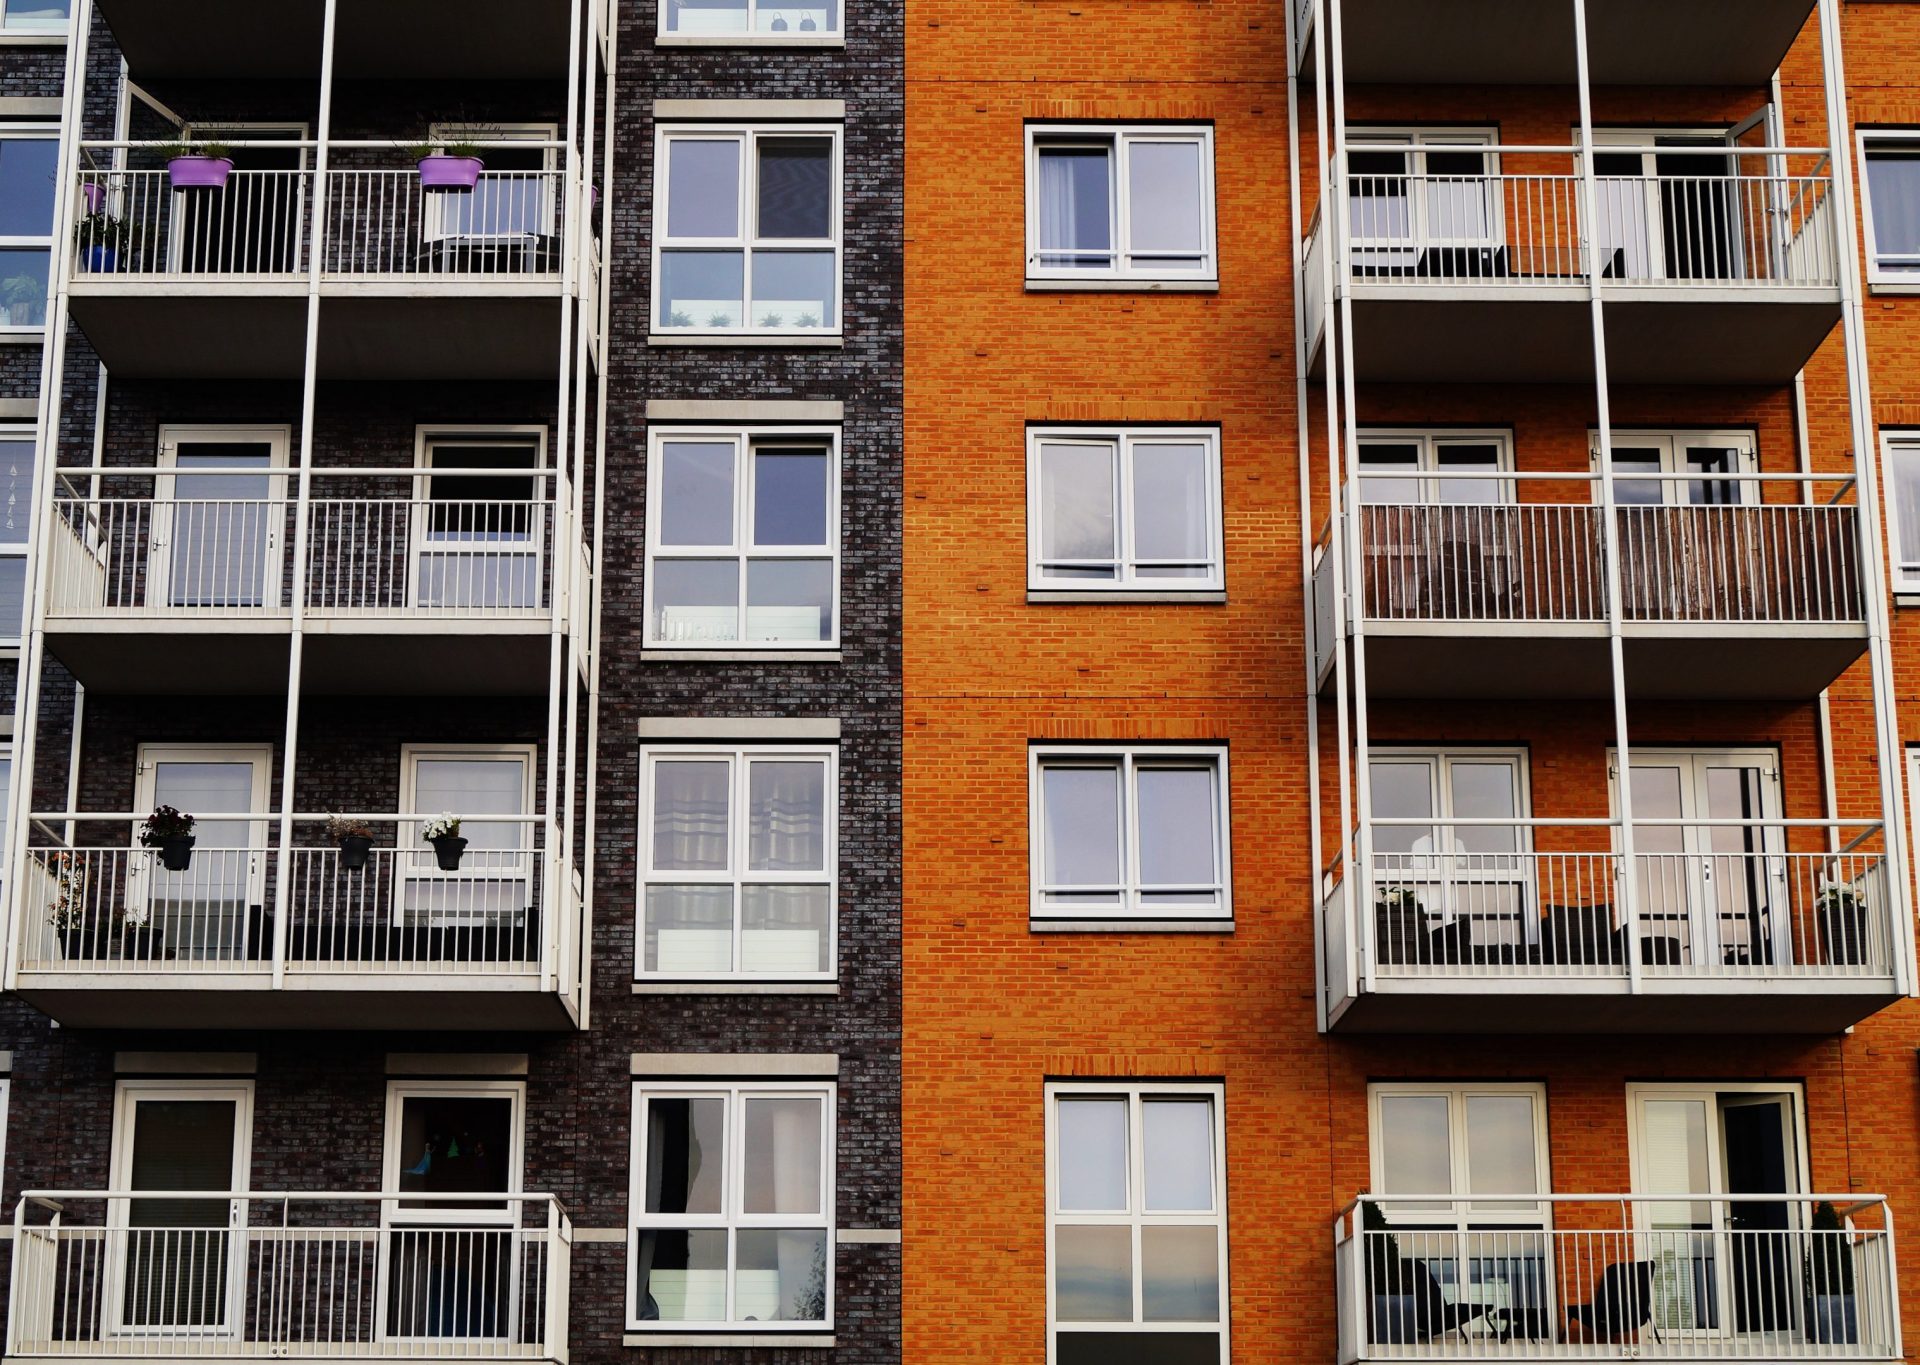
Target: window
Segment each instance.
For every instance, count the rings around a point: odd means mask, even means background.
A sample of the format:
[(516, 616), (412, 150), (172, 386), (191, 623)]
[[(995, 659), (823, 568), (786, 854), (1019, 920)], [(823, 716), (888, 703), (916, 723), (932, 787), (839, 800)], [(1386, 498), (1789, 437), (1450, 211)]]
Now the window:
[[(41, 330), (45, 327), (52, 242), (55, 188), (58, 165), (57, 131), (49, 125), (0, 124), (0, 334)], [(6, 12), (11, 29), (16, 11), (10, 7)]]
[[(71, 0), (0, 0), (0, 31), (13, 32), (64, 32), (69, 28), (71, 13)], [(0, 202), (4, 202), (5, 195), (0, 193)]]
[[(521, 148), (489, 145), (484, 151), (485, 171), (470, 194), (426, 194), (424, 236), (428, 241), (494, 239), (523, 241), (549, 239), (555, 235), (555, 202), (558, 195), (557, 148), (536, 146)], [(486, 125), (483, 132), (465, 124), (433, 124), (429, 138), (443, 142), (477, 138), (484, 142), (553, 142), (560, 132), (553, 124), (517, 124), (501, 127)], [(472, 268), (460, 257), (456, 268)]]
[(1479, 504), (1512, 502), (1512, 480), (1461, 476), (1512, 472), (1512, 435), (1503, 431), (1434, 431), (1378, 429), (1359, 433), (1360, 502), (1374, 504)]
[(1893, 577), (1896, 590), (1920, 593), (1920, 433), (1887, 434), (1883, 439), (1886, 503), (1889, 510), (1889, 531), (1893, 547)]
[(1050, 1365), (1106, 1365), (1110, 1362), (1142, 1360), (1188, 1365), (1228, 1360), (1226, 1209), (1222, 1087), (1210, 1084), (1150, 1085), (1091, 1083), (1050, 1084), (1046, 1090), (1049, 1352)]
[[(1712, 505), (1757, 504), (1760, 500), (1759, 483), (1740, 477), (1754, 472), (1756, 442), (1752, 432), (1723, 431), (1680, 432), (1616, 430), (1610, 435), (1615, 503), (1623, 505)], [(1594, 459), (1598, 458), (1598, 434), (1589, 433)], [(1596, 485), (1593, 496), (1597, 502), (1602, 492)]]
[(720, 1328), (750, 1324), (753, 1332), (827, 1330), (833, 1322), (834, 1085), (751, 1083), (681, 1086), (635, 1083), (631, 1167), (628, 1326), (636, 1330)]
[(1194, 591), (1222, 589), (1221, 478), (1217, 431), (1144, 428), (1106, 432), (1054, 429), (1029, 432), (1029, 584), (1033, 589)]
[[(428, 505), (413, 520), (412, 568), (409, 601), (413, 609), (484, 613), (537, 610), (543, 601), (548, 502), (544, 477), (533, 472), (544, 466), (545, 431), (523, 428), (508, 430), (469, 429), (420, 431), (417, 437), (418, 485), (415, 498)], [(358, 566), (340, 565), (340, 573), (367, 572)]]
[[(446, 812), (463, 818), (458, 836), (467, 841), (456, 870), (441, 866), (436, 849), (423, 842), (421, 826), (409, 821), (400, 825), (397, 852), (396, 920), (404, 926), (424, 928), (463, 927), (505, 931), (525, 925), (533, 903), (536, 818), (475, 820), (475, 816), (529, 817), (534, 813), (533, 772), (537, 754), (534, 745), (409, 745), (402, 751), (401, 804), (403, 811), (425, 815)], [(506, 944), (498, 941), (479, 951), (497, 951)]]
[(1506, 273), (1504, 261), (1466, 256), (1473, 248), (1497, 248), (1505, 232), (1497, 201), (1498, 158), (1489, 149), (1496, 138), (1491, 130), (1426, 129), (1356, 130), (1349, 137), (1348, 165), (1353, 264), (1357, 274), (1415, 274), (1480, 277)]
[(833, 973), (837, 842), (837, 777), (834, 749), (817, 747), (715, 748), (673, 746), (642, 751), (642, 869), (639, 977), (825, 979)]
[(1226, 754), (1225, 748), (1035, 749), (1030, 752), (1032, 872), (1031, 914), (1038, 919), (1227, 919), (1231, 917)]
[(645, 608), (647, 645), (686, 648), (830, 648), (838, 644), (839, 494), (837, 434), (829, 430), (756, 431), (656, 429), (651, 433)]
[(1899, 284), (1920, 283), (1920, 131), (1860, 130), (1863, 204), (1870, 281)]
[(841, 32), (840, 0), (660, 0), (660, 34), (664, 37), (709, 38), (735, 37), (760, 42), (837, 38)]
[(23, 428), (0, 428), (0, 643), (24, 636), (26, 611), (25, 586), (27, 556), (32, 551), (31, 530), (37, 445), (33, 430)]
[(837, 125), (734, 129), (700, 127), (661, 128), (656, 151), (657, 192), (653, 260), (657, 308), (653, 330), (663, 333), (815, 335), (840, 331), (841, 133)]
[(1116, 279), (1213, 281), (1217, 276), (1214, 224), (1212, 127), (1028, 127), (1028, 278), (1032, 280)]

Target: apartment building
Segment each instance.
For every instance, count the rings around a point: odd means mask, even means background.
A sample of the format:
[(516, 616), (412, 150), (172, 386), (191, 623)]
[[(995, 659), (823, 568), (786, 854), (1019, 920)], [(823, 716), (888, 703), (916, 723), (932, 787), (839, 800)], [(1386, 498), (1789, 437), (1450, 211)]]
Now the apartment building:
[(7, 303), (2, 402), (11, 519), (22, 586), (0, 1056), (7, 1064), (8, 1357), (582, 1359), (899, 1361), (899, 829), (900, 13), (803, 3), (143, 3), (6, 0), (0, 52), (0, 250), (46, 288)]
[[(1643, 5), (1294, 0), (1282, 6), (917, 6), (908, 33), (906, 1347), (915, 1361), (1535, 1360), (1558, 1356), (1897, 1359), (1917, 1279), (1895, 1256), (1894, 1223), (1916, 1197), (1915, 972), (1904, 775), (1915, 657), (1903, 613), (1916, 552), (1906, 299), (1917, 241), (1912, 5), (1831, 0)], [(983, 1245), (996, 1255), (970, 1315), (949, 1311)]]

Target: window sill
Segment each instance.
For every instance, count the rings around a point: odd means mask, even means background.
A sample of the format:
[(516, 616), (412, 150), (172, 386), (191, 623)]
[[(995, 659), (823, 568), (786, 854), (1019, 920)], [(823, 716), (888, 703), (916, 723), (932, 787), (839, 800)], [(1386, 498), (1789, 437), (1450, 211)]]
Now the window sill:
[(70, 39), (66, 31), (46, 32), (20, 30), (22, 31), (0, 31), (0, 47), (14, 46), (31, 47), (35, 46), (50, 47), (56, 46), (65, 47)]
[(833, 664), (842, 663), (842, 653), (838, 649), (813, 651), (781, 650), (696, 650), (643, 648), (641, 655), (642, 662), (668, 663), (673, 662), (699, 662), (722, 663), (759, 662)]
[(1895, 608), (1920, 608), (1920, 591), (1902, 591), (1896, 590), (1894, 600)]
[(1161, 280), (1106, 277), (1083, 279), (1041, 279), (1029, 277), (1024, 283), (1028, 293), (1069, 292), (1152, 292), (1175, 293), (1219, 293), (1219, 281), (1190, 279)]
[(1876, 296), (1911, 296), (1920, 295), (1920, 281), (1907, 282), (1885, 281), (1869, 281), (1869, 294)]
[(28, 344), (37, 346), (44, 345), (46, 336), (45, 328), (28, 330), (0, 330), (0, 344)]
[(800, 49), (845, 48), (845, 34), (808, 34), (782, 35), (749, 34), (656, 34), (655, 46), (702, 48), (733, 47), (763, 49), (793, 48)]
[(1026, 594), (1029, 605), (1064, 604), (1091, 604), (1138, 605), (1148, 604), (1191, 605), (1219, 605), (1228, 601), (1225, 590), (1207, 590), (1183, 592), (1118, 590), (1104, 591), (1038, 589), (1030, 588)]
[(844, 346), (844, 337), (837, 333), (824, 335), (782, 334), (703, 334), (649, 333), (647, 345), (657, 347), (746, 347), (771, 349), (794, 348), (840, 348)]
[(837, 996), (841, 990), (837, 982), (776, 982), (724, 981), (702, 982), (641, 981), (632, 984), (632, 994), (636, 996), (757, 995), (794, 995)]
[(1172, 934), (1228, 934), (1235, 931), (1234, 920), (1149, 920), (1145, 919), (1061, 920), (1030, 918), (1029, 928), (1032, 933), (1145, 933)]
[(705, 1347), (739, 1347), (817, 1349), (833, 1349), (836, 1344), (833, 1335), (734, 1334), (726, 1333), (698, 1334), (672, 1334), (664, 1333), (628, 1333), (623, 1336), (622, 1346), (632, 1348)]

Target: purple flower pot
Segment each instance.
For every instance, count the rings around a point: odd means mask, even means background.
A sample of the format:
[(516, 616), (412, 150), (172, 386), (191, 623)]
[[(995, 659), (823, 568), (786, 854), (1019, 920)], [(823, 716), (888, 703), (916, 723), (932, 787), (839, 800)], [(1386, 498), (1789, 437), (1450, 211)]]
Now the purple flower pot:
[(104, 210), (106, 199), (106, 187), (98, 181), (86, 181), (81, 187), (83, 201), (87, 215), (97, 215)]
[(234, 164), (230, 159), (199, 156), (176, 157), (168, 162), (170, 184), (176, 189), (217, 189), (225, 187)]
[(485, 163), (479, 158), (435, 154), (421, 159), (418, 164), (421, 186), (426, 190), (469, 192), (475, 189)]

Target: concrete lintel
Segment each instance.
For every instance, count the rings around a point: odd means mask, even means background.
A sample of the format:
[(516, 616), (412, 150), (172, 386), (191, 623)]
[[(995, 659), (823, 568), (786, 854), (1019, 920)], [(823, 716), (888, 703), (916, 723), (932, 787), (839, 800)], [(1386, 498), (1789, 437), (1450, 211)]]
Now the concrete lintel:
[(834, 99), (658, 99), (653, 102), (653, 116), (657, 121), (692, 120), (756, 121), (761, 120), (804, 121), (845, 121), (846, 101)]
[(712, 717), (653, 717), (638, 721), (638, 735), (643, 740), (702, 741), (730, 740), (837, 741), (841, 736), (841, 725), (838, 717)]
[(655, 1077), (720, 1076), (829, 1078), (839, 1075), (839, 1058), (836, 1054), (726, 1053), (633, 1053), (631, 1057), (631, 1073), (636, 1076)]
[(257, 1053), (249, 1052), (121, 1051), (115, 1052), (115, 1072), (122, 1074), (170, 1074), (249, 1075), (258, 1071)]
[(698, 400), (654, 398), (647, 401), (645, 416), (648, 422), (813, 422), (838, 424), (844, 420), (844, 403), (836, 400)]
[(427, 1053), (387, 1053), (386, 1074), (397, 1076), (476, 1076), (480, 1077), (525, 1076), (529, 1071), (528, 1053)]

